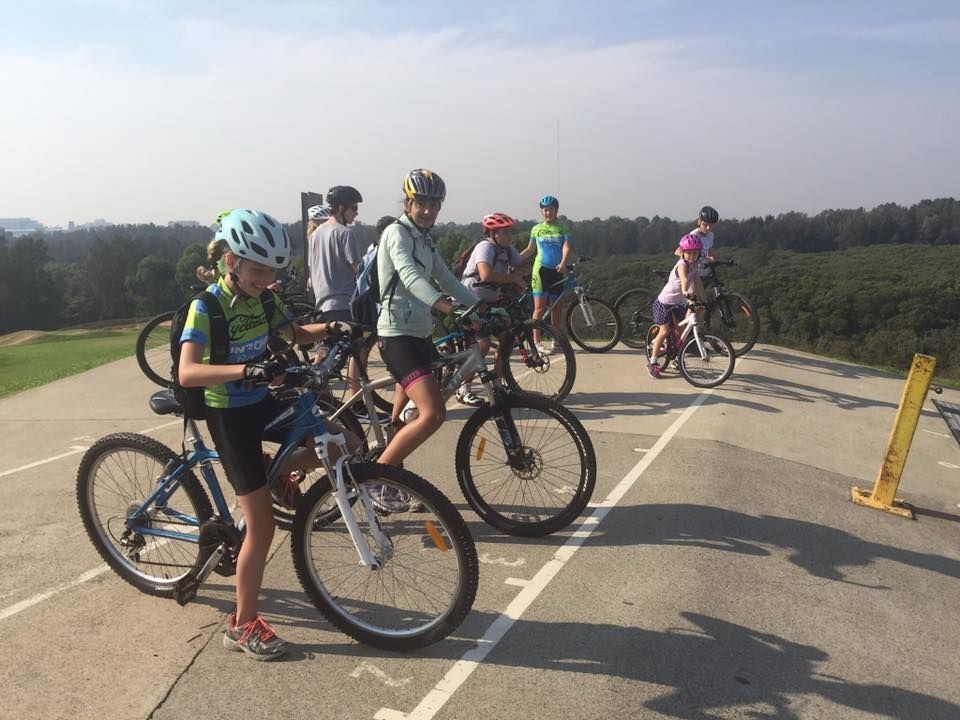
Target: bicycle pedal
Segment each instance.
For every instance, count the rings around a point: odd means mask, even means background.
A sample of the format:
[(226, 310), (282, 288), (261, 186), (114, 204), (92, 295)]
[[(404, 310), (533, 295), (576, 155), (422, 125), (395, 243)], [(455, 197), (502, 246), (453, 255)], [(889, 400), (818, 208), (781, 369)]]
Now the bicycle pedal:
[(220, 561), (214, 568), (214, 572), (223, 577), (233, 577), (236, 573), (236, 559), (227, 554)]
[(174, 597), (179, 605), (184, 606), (190, 602), (196, 597), (200, 582), (193, 570), (192, 570), (174, 585)]

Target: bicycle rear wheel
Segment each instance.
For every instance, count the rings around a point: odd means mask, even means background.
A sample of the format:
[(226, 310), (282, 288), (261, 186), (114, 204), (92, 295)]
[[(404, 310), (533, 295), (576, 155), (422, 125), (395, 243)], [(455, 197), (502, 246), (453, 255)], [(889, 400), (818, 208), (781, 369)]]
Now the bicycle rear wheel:
[(592, 319), (588, 317), (586, 309), (575, 298), (569, 305), (566, 312), (566, 325), (570, 338), (586, 351), (597, 353), (607, 352), (619, 342), (621, 335), (620, 319), (613, 307), (607, 301), (592, 297), (585, 297), (584, 302), (589, 308)]
[(721, 337), (730, 343), (737, 357), (745, 355), (754, 345), (759, 336), (760, 326), (759, 317), (750, 302), (739, 293), (725, 293), (709, 304), (704, 320), (704, 329), (708, 332)]
[(176, 311), (168, 311), (155, 316), (146, 323), (139, 334), (136, 343), (136, 356), (139, 367), (147, 378), (161, 387), (172, 387), (172, 361), (170, 351), (170, 339), (171, 321)]
[[(566, 337), (551, 325), (541, 320), (528, 320), (501, 336), (504, 340), (501, 344), (499, 350), (501, 376), (508, 387), (517, 392), (537, 394), (559, 401), (568, 395), (574, 384), (577, 370), (575, 352)], [(537, 349), (533, 336), (533, 329), (540, 330), (541, 344), (551, 350), (547, 355)]]
[[(479, 578), (476, 548), (466, 523), (449, 500), (427, 481), (401, 468), (371, 463), (349, 464), (351, 476), (351, 509), (364, 535), (363, 539), (381, 565), (374, 569), (358, 563), (358, 552), (333, 499), (331, 487), (326, 479), (309, 490), (294, 523), (291, 548), (296, 574), (314, 605), (339, 629), (357, 641), (385, 650), (404, 651), (423, 647), (445, 638), (463, 622), (475, 599)], [(385, 491), (398, 499), (389, 509), (373, 510), (372, 502), (364, 502), (361, 493), (384, 495)]]
[[(470, 505), (484, 521), (505, 533), (528, 537), (540, 537), (565, 528), (578, 517), (592, 496), (596, 478), (596, 457), (589, 435), (574, 415), (556, 401), (529, 395), (499, 397), (497, 404), (479, 408), (469, 417), (460, 434), (455, 455), (456, 472), (462, 492)], [(512, 459), (504, 445), (504, 433), (518, 444)]]
[(646, 288), (636, 288), (625, 292), (617, 298), (614, 304), (614, 308), (621, 322), (621, 336), (620, 341), (632, 348), (641, 349), (645, 347), (647, 330), (653, 322), (652, 305), (658, 294)]
[[(173, 597), (176, 583), (193, 568), (199, 555), (200, 547), (197, 541), (201, 524), (213, 516), (209, 499), (192, 471), (185, 472), (178, 487), (165, 503), (140, 510), (140, 506), (155, 491), (168, 463), (179, 463), (180, 457), (169, 448), (150, 437), (129, 433), (120, 433), (103, 437), (88, 449), (81, 460), (76, 479), (77, 504), (86, 531), (101, 557), (122, 579), (147, 594), (163, 597)], [(127, 525), (144, 528), (162, 528), (185, 536), (181, 539), (139, 533)]]
[(726, 381), (733, 373), (735, 362), (735, 354), (731, 345), (725, 340), (717, 336), (703, 334), (701, 338), (703, 346), (702, 356), (695, 340), (692, 336), (681, 350), (677, 358), (680, 373), (692, 386), (703, 388), (715, 387)]

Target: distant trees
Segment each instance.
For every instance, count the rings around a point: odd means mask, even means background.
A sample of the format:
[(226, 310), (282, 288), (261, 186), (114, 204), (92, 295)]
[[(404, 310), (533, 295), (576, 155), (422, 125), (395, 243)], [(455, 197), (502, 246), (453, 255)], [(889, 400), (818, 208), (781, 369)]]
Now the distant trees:
[[(960, 314), (960, 202), (950, 198), (924, 200), (908, 208), (890, 203), (871, 209), (831, 209), (812, 216), (800, 212), (721, 220), (716, 229), (718, 255), (737, 258), (738, 264), (729, 275), (730, 286), (751, 298), (761, 309), (763, 340), (869, 363), (904, 368), (917, 350), (938, 356), (938, 371), (960, 378), (960, 331), (955, 320)], [(15, 237), (0, 233), (0, 334), (22, 329), (48, 329), (103, 320), (144, 317), (178, 306), (189, 294), (197, 266), (205, 263), (210, 227), (125, 225), (68, 232)], [(593, 257), (580, 270), (592, 293), (612, 299), (630, 287), (659, 285), (650, 269), (671, 267), (678, 238), (693, 227), (693, 221), (656, 216), (570, 221), (575, 253)], [(483, 234), (476, 222), (468, 224), (444, 223), (435, 228), (437, 250), (449, 263)], [(299, 290), (304, 287), (302, 230), (299, 222), (289, 226)], [(522, 249), (535, 219), (519, 221), (514, 242)], [(374, 241), (372, 227), (360, 226), (366, 244)]]

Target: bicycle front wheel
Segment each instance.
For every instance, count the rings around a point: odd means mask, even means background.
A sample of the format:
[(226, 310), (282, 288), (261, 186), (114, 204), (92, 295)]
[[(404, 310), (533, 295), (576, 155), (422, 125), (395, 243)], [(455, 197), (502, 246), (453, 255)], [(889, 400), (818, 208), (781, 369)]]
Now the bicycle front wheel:
[(136, 343), (136, 356), (139, 367), (146, 377), (153, 382), (163, 387), (172, 387), (172, 361), (170, 351), (170, 338), (171, 324), (175, 311), (169, 311), (160, 314), (149, 320), (139, 333)]
[[(578, 517), (591, 498), (596, 480), (596, 457), (589, 435), (574, 414), (555, 401), (536, 396), (502, 396), (495, 405), (481, 407), (468, 418), (459, 437), (455, 457), (455, 464), (459, 484), (468, 503), (484, 521), (505, 533), (528, 537), (540, 537), (565, 528)], [(508, 438), (511, 446), (508, 451), (504, 440)]]
[[(515, 392), (538, 394), (559, 401), (568, 395), (574, 384), (577, 370), (575, 352), (566, 337), (551, 325), (541, 320), (526, 320), (521, 326), (506, 333), (499, 349), (500, 372), (504, 382)], [(548, 352), (542, 353), (538, 349), (533, 336), (533, 329), (540, 330), (541, 344)]]
[(571, 339), (588, 352), (600, 353), (609, 351), (619, 342), (621, 335), (620, 319), (613, 307), (607, 301), (592, 297), (585, 297), (582, 303), (575, 300), (568, 306), (566, 313), (566, 325)]
[(396, 467), (371, 463), (349, 464), (351, 510), (364, 535), (362, 539), (379, 563), (375, 569), (358, 563), (358, 553), (344, 520), (334, 503), (331, 487), (326, 479), (309, 489), (294, 524), (291, 549), (297, 576), (312, 602), (331, 623), (357, 641), (386, 650), (405, 651), (423, 647), (443, 639), (461, 624), (474, 603), (479, 580), (478, 560), (474, 543), (466, 523), (450, 501), (429, 482), (410, 472)]
[(617, 298), (614, 304), (614, 308), (621, 322), (621, 336), (620, 341), (629, 347), (637, 349), (645, 348), (647, 328), (653, 323), (652, 306), (657, 297), (657, 293), (645, 288), (636, 288), (625, 292)]
[(753, 347), (759, 336), (760, 326), (759, 318), (755, 310), (748, 300), (738, 293), (724, 293), (708, 306), (704, 321), (704, 328), (708, 332), (721, 337), (730, 343), (737, 357), (743, 356)]
[(695, 338), (691, 337), (686, 343), (678, 355), (678, 364), (680, 373), (690, 384), (700, 388), (710, 388), (715, 387), (726, 381), (733, 373), (735, 362), (735, 354), (731, 345), (725, 340), (717, 336), (705, 334), (701, 336), (703, 351), (701, 354)]
[[(176, 583), (194, 567), (200, 548), (198, 542), (200, 525), (213, 515), (209, 499), (191, 470), (183, 474), (178, 488), (162, 503), (142, 508), (144, 501), (154, 493), (167, 465), (180, 462), (180, 457), (169, 448), (150, 437), (129, 433), (119, 433), (104, 437), (89, 448), (81, 459), (76, 482), (77, 504), (86, 531), (101, 557), (122, 579), (147, 594), (163, 597), (173, 597)], [(144, 533), (145, 529), (166, 531), (163, 535)]]

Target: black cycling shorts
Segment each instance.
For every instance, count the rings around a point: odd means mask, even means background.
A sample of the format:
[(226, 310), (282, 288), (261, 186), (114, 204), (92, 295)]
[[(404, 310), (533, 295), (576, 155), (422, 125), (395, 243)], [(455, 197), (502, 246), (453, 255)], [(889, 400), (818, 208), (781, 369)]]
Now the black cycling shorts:
[(547, 294), (553, 297), (557, 297), (562, 293), (563, 289), (564, 275), (554, 268), (540, 266), (539, 271), (540, 285), (542, 294)]
[(430, 363), (439, 358), (439, 354), (434, 345), (431, 338), (418, 338), (410, 336), (397, 336), (393, 337), (381, 337), (378, 341), (381, 357), (390, 373), (395, 377), (404, 389), (426, 376), (431, 374)]
[(272, 436), (264, 436), (264, 427), (290, 404), (278, 401), (269, 394), (264, 400), (251, 405), (232, 408), (207, 408), (206, 422), (227, 478), (237, 496), (245, 495), (267, 485), (267, 480), (261, 440), (281, 442), (283, 433), (279, 432)]

